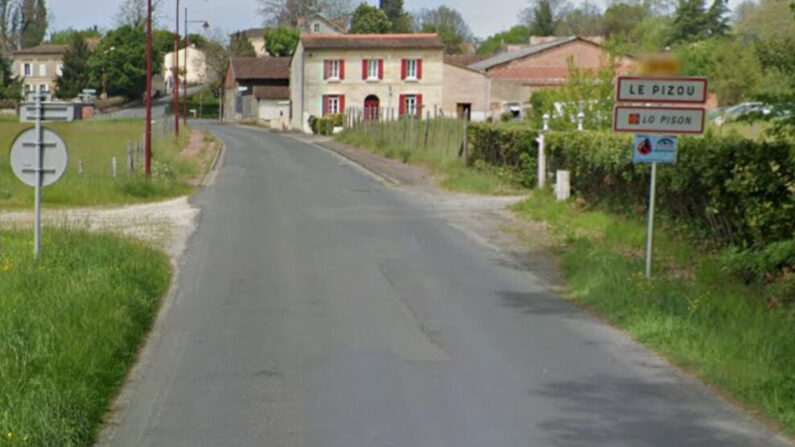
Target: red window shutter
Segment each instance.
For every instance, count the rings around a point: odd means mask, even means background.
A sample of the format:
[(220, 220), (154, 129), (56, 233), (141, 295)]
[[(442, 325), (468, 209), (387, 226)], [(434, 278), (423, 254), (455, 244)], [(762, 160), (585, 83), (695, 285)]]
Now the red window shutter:
[(337, 111), (341, 114), (344, 114), (345, 112), (345, 95), (341, 95), (338, 97), (339, 105), (339, 111)]
[(403, 117), (405, 115), (406, 109), (406, 99), (405, 95), (399, 95), (399, 117)]
[(323, 95), (322, 100), (323, 101), (322, 108), (322, 115), (325, 116), (328, 114), (329, 106), (329, 96), (327, 95)]
[(384, 75), (383, 71), (384, 63), (383, 59), (379, 59), (378, 62), (378, 79), (383, 81)]
[(368, 78), (368, 61), (367, 59), (363, 59), (362, 64), (362, 79), (365, 80)]
[(416, 109), (417, 115), (418, 117), (422, 117), (422, 105), (423, 97), (421, 94), (417, 95), (416, 96)]
[(324, 72), (323, 79), (326, 80), (329, 78), (330, 66), (330, 61), (326, 60), (324, 60)]
[(345, 78), (345, 61), (343, 60), (339, 60), (339, 76), (340, 80), (344, 80)]
[(422, 61), (421, 59), (417, 59), (416, 64), (417, 75), (417, 79), (422, 79)]
[(405, 80), (407, 76), (407, 60), (405, 59), (404, 58), (401, 62), (401, 80)]

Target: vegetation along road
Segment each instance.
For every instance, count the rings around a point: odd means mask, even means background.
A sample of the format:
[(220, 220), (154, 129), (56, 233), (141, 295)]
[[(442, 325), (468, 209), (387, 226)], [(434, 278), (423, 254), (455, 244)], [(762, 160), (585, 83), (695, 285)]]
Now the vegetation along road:
[(214, 185), (200, 190), (194, 201), (203, 210), (198, 229), (180, 263), (179, 288), (166, 305), (137, 372), (119, 401), (114, 421), (102, 435), (100, 446), (193, 446), (204, 445), (340, 447), (363, 446), (659, 446), (782, 447), (789, 444), (616, 331), (547, 291), (530, 273), (500, 261), (496, 254), (412, 199), (407, 192), (386, 186), (329, 152), (289, 138), (247, 129), (212, 127), (229, 149)]

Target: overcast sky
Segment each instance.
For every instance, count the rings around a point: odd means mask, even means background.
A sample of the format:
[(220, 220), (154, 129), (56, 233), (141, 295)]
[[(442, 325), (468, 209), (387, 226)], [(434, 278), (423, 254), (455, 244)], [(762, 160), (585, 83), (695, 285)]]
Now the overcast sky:
[[(460, 11), (476, 35), (482, 37), (507, 29), (516, 24), (518, 12), (525, 6), (527, 0), (404, 0), (405, 9), (409, 11), (422, 8), (430, 8), (443, 4), (454, 7)], [(218, 27), (227, 32), (253, 27), (261, 26), (262, 19), (256, 14), (257, 0), (181, 0), (181, 5), (189, 7), (189, 15), (195, 18), (208, 20), (213, 27)], [(123, 0), (48, 0), (47, 2), (54, 19), (50, 30), (58, 30), (71, 27), (83, 28), (95, 25), (106, 28), (112, 26), (115, 14)], [(173, 18), (176, 0), (163, 0), (168, 18)], [(377, 4), (377, 0), (368, 0), (372, 4)]]
[[(444, 4), (459, 10), (477, 37), (484, 37), (507, 29), (517, 23), (519, 11), (527, 5), (528, 0), (404, 0), (405, 10), (410, 11), (423, 8), (431, 8)], [(242, 29), (261, 26), (263, 20), (257, 13), (257, 0), (181, 0), (182, 7), (188, 6), (192, 18), (208, 20), (213, 28), (219, 28), (227, 33)], [(53, 16), (51, 31), (69, 28), (84, 28), (97, 25), (104, 29), (112, 26), (114, 17), (122, 0), (48, 0), (48, 4)], [(172, 24), (176, 0), (164, 0), (165, 17)], [(606, 0), (592, 0), (603, 8)], [(741, 0), (730, 0), (730, 6), (737, 4)], [(580, 3), (584, 0), (569, 0), (573, 3)], [(377, 0), (367, 0), (372, 4), (377, 4)], [(197, 25), (193, 25), (196, 31), (201, 30)]]

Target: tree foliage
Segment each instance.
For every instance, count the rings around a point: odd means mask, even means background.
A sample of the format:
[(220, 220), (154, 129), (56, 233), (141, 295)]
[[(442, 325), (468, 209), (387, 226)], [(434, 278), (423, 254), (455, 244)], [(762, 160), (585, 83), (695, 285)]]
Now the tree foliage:
[(384, 11), (378, 8), (371, 6), (366, 3), (361, 3), (355, 10), (351, 19), (350, 33), (357, 34), (384, 34), (390, 32), (392, 25)]
[(379, 0), (379, 7), (386, 15), (391, 24), (391, 30), (395, 33), (407, 33), (412, 31), (412, 18), (404, 9), (404, 4), (403, 0)]
[(334, 19), (346, 17), (350, 15), (353, 9), (352, 4), (352, 0), (258, 0), (260, 13), (269, 27), (278, 28), (279, 26), (296, 27), (299, 19), (309, 17), (318, 14), (328, 19)]
[[(107, 33), (89, 59), (89, 65), (91, 72), (91, 84), (97, 86), (101, 85), (103, 62), (106, 70), (106, 90), (109, 96), (123, 96), (129, 99), (138, 99), (143, 97), (146, 90), (146, 34), (144, 28), (124, 25)], [(152, 63), (153, 73), (161, 73), (164, 50), (153, 46)]]
[(256, 52), (251, 42), (245, 34), (244, 32), (236, 32), (230, 36), (229, 53), (231, 57), (256, 57)]
[(51, 44), (60, 45), (69, 45), (73, 42), (73, 38), (76, 34), (84, 39), (84, 40), (90, 38), (101, 38), (102, 36), (97, 26), (85, 29), (81, 30), (70, 28), (64, 30), (53, 32), (49, 40)]
[(88, 61), (91, 54), (87, 46), (83, 37), (78, 33), (74, 33), (71, 37), (70, 45), (63, 58), (63, 68), (62, 73), (57, 79), (57, 96), (64, 99), (69, 99), (77, 97), (81, 92), (89, 86), (90, 82), (90, 75)]
[(605, 34), (605, 22), (601, 11), (599, 7), (589, 1), (585, 1), (581, 6), (574, 8), (567, 6), (561, 11), (560, 16), (555, 25), (555, 34), (562, 36), (574, 35), (583, 36), (596, 36)]
[(6, 100), (10, 99), (15, 100), (20, 98), (21, 94), (21, 84), (12, 71), (11, 61), (5, 57), (0, 50), (0, 100)]
[(278, 57), (285, 56), (292, 56), (297, 46), (300, 39), (300, 31), (283, 26), (281, 26), (275, 29), (271, 28), (266, 29), (265, 34), (266, 50), (270, 56)]
[(48, 13), (45, 0), (0, 0), (0, 50), (11, 51), (38, 46), (44, 39), (48, 25)]
[(445, 45), (445, 52), (449, 54), (455, 54), (463, 52), (463, 44), (473, 40), (473, 35), (471, 30), (466, 22), (457, 10), (445, 6), (441, 6), (435, 9), (425, 9), (420, 11), (414, 16), (415, 24), (415, 29), (425, 32), (437, 33)]
[(502, 44), (527, 44), (532, 33), (530, 27), (523, 25), (517, 25), (510, 29), (510, 30), (493, 35), (483, 41), (478, 48), (477, 53), (480, 54), (491, 54), (496, 53)]
[[(119, 27), (125, 26), (129, 26), (134, 28), (139, 27), (145, 27), (147, 16), (147, 0), (123, 0), (114, 19), (115, 24)], [(160, 14), (163, 0), (153, 0), (152, 5), (153, 27), (156, 27), (160, 19)]]

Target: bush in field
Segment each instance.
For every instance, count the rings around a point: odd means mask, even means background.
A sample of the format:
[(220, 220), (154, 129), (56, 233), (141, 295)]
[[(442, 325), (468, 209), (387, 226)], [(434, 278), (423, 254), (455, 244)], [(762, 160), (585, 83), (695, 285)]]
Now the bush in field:
[(333, 133), (334, 127), (341, 127), (343, 124), (343, 116), (339, 114), (335, 114), (317, 118), (319, 117), (310, 117), (309, 124), (313, 134), (324, 135), (332, 135)]
[(468, 136), (471, 149), (469, 156), (469, 163), (480, 160), (493, 165), (517, 168), (523, 168), (523, 154), (527, 157), (537, 158), (537, 144), (536, 139), (538, 135), (537, 130), (527, 127), (503, 125), (495, 125), (471, 123), (468, 128)]

